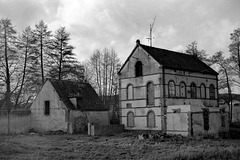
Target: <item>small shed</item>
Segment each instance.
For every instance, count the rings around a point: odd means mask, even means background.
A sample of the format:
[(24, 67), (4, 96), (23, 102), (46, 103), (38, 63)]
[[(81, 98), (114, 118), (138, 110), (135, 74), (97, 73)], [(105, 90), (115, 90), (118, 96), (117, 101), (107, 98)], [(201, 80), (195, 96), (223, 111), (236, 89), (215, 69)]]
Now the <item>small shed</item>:
[(82, 132), (82, 131), (86, 130), (88, 122), (101, 126), (109, 125), (109, 115), (108, 110), (100, 99), (95, 91), (89, 83), (83, 82), (74, 81), (66, 80), (60, 80), (48, 79), (44, 84), (41, 89), (30, 108), (31, 110), (31, 128), (41, 132), (48, 131), (54, 131), (61, 130), (65, 132), (72, 133)]

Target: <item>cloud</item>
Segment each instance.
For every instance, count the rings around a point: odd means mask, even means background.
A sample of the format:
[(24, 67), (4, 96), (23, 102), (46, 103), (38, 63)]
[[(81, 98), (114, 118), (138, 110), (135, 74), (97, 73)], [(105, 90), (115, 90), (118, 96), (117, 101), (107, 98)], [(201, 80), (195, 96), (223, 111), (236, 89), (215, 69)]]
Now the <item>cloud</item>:
[(54, 15), (56, 11), (56, 9), (58, 5), (58, 1), (56, 0), (51, 0), (51, 2), (46, 1), (24, 0), (0, 0), (0, 12), (1, 18), (8, 18), (12, 20), (12, 22), (17, 29), (21, 31), (22, 30), (29, 25), (32, 26), (37, 23), (41, 20), (47, 21), (49, 20), (50, 21), (54, 19)]
[(80, 60), (86, 60), (93, 51), (98, 48), (112, 47), (116, 50), (123, 61), (127, 58), (135, 45), (136, 39), (140, 39), (142, 44), (149, 44), (147, 39), (149, 36), (149, 25), (152, 23), (155, 16), (157, 17), (153, 29), (153, 46), (167, 49), (180, 50), (185, 50), (185, 46), (195, 40), (198, 41), (199, 49), (203, 49), (211, 54), (219, 50), (228, 51), (229, 35), (234, 29), (240, 26), (237, 14), (240, 15), (239, 5), (240, 1), (236, 0), (229, 1), (221, 0), (216, 1), (214, 0), (203, 1), (199, 0), (194, 1), (190, 0), (181, 1), (177, 0), (129, 0), (69, 0), (4, 0), (0, 0), (0, 13), (1, 17), (9, 17), (14, 25), (20, 31), (28, 25), (32, 26), (37, 23), (42, 19), (48, 24), (50, 30), (54, 31), (61, 26), (65, 26), (67, 31), (71, 33), (71, 39), (70, 43), (75, 47), (74, 51)]

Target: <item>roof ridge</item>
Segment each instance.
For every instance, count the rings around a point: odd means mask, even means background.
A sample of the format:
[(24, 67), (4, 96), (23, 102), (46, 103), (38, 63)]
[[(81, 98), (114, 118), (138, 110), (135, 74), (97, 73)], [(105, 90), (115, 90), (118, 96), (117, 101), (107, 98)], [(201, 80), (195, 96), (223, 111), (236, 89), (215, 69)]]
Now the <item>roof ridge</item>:
[(61, 80), (52, 78), (48, 78), (46, 79), (52, 82), (70, 82), (84, 84), (90, 84), (87, 82), (83, 81), (69, 80)]
[(185, 53), (176, 51), (173, 51), (168, 49), (160, 48), (151, 46), (143, 45), (145, 44), (140, 44), (140, 46), (142, 46), (156, 49), (163, 50), (175, 53), (182, 54), (187, 56), (191, 56), (196, 57), (196, 56)]

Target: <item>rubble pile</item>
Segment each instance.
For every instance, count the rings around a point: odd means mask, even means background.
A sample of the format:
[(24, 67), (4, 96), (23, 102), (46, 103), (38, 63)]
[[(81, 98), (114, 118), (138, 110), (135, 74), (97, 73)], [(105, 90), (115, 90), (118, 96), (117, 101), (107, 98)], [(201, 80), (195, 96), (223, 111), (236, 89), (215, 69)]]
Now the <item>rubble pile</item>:
[(187, 139), (187, 137), (185, 137), (179, 134), (176, 135), (163, 133), (159, 132), (160, 133), (143, 133), (138, 135), (138, 139), (141, 140), (145, 140), (143, 139), (147, 140), (146, 139), (155, 141), (159, 142), (172, 141), (182, 141)]

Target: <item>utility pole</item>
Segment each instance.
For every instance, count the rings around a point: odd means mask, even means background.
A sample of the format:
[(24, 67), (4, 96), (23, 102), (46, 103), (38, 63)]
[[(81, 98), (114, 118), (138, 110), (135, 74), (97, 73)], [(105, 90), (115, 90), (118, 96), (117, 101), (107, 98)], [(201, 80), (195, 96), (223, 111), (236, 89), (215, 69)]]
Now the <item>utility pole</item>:
[(152, 24), (150, 24), (150, 34), (148, 38), (147, 39), (149, 40), (150, 44), (151, 47), (152, 45), (152, 41), (154, 37), (152, 37), (152, 33), (153, 27), (156, 19), (156, 15)]

